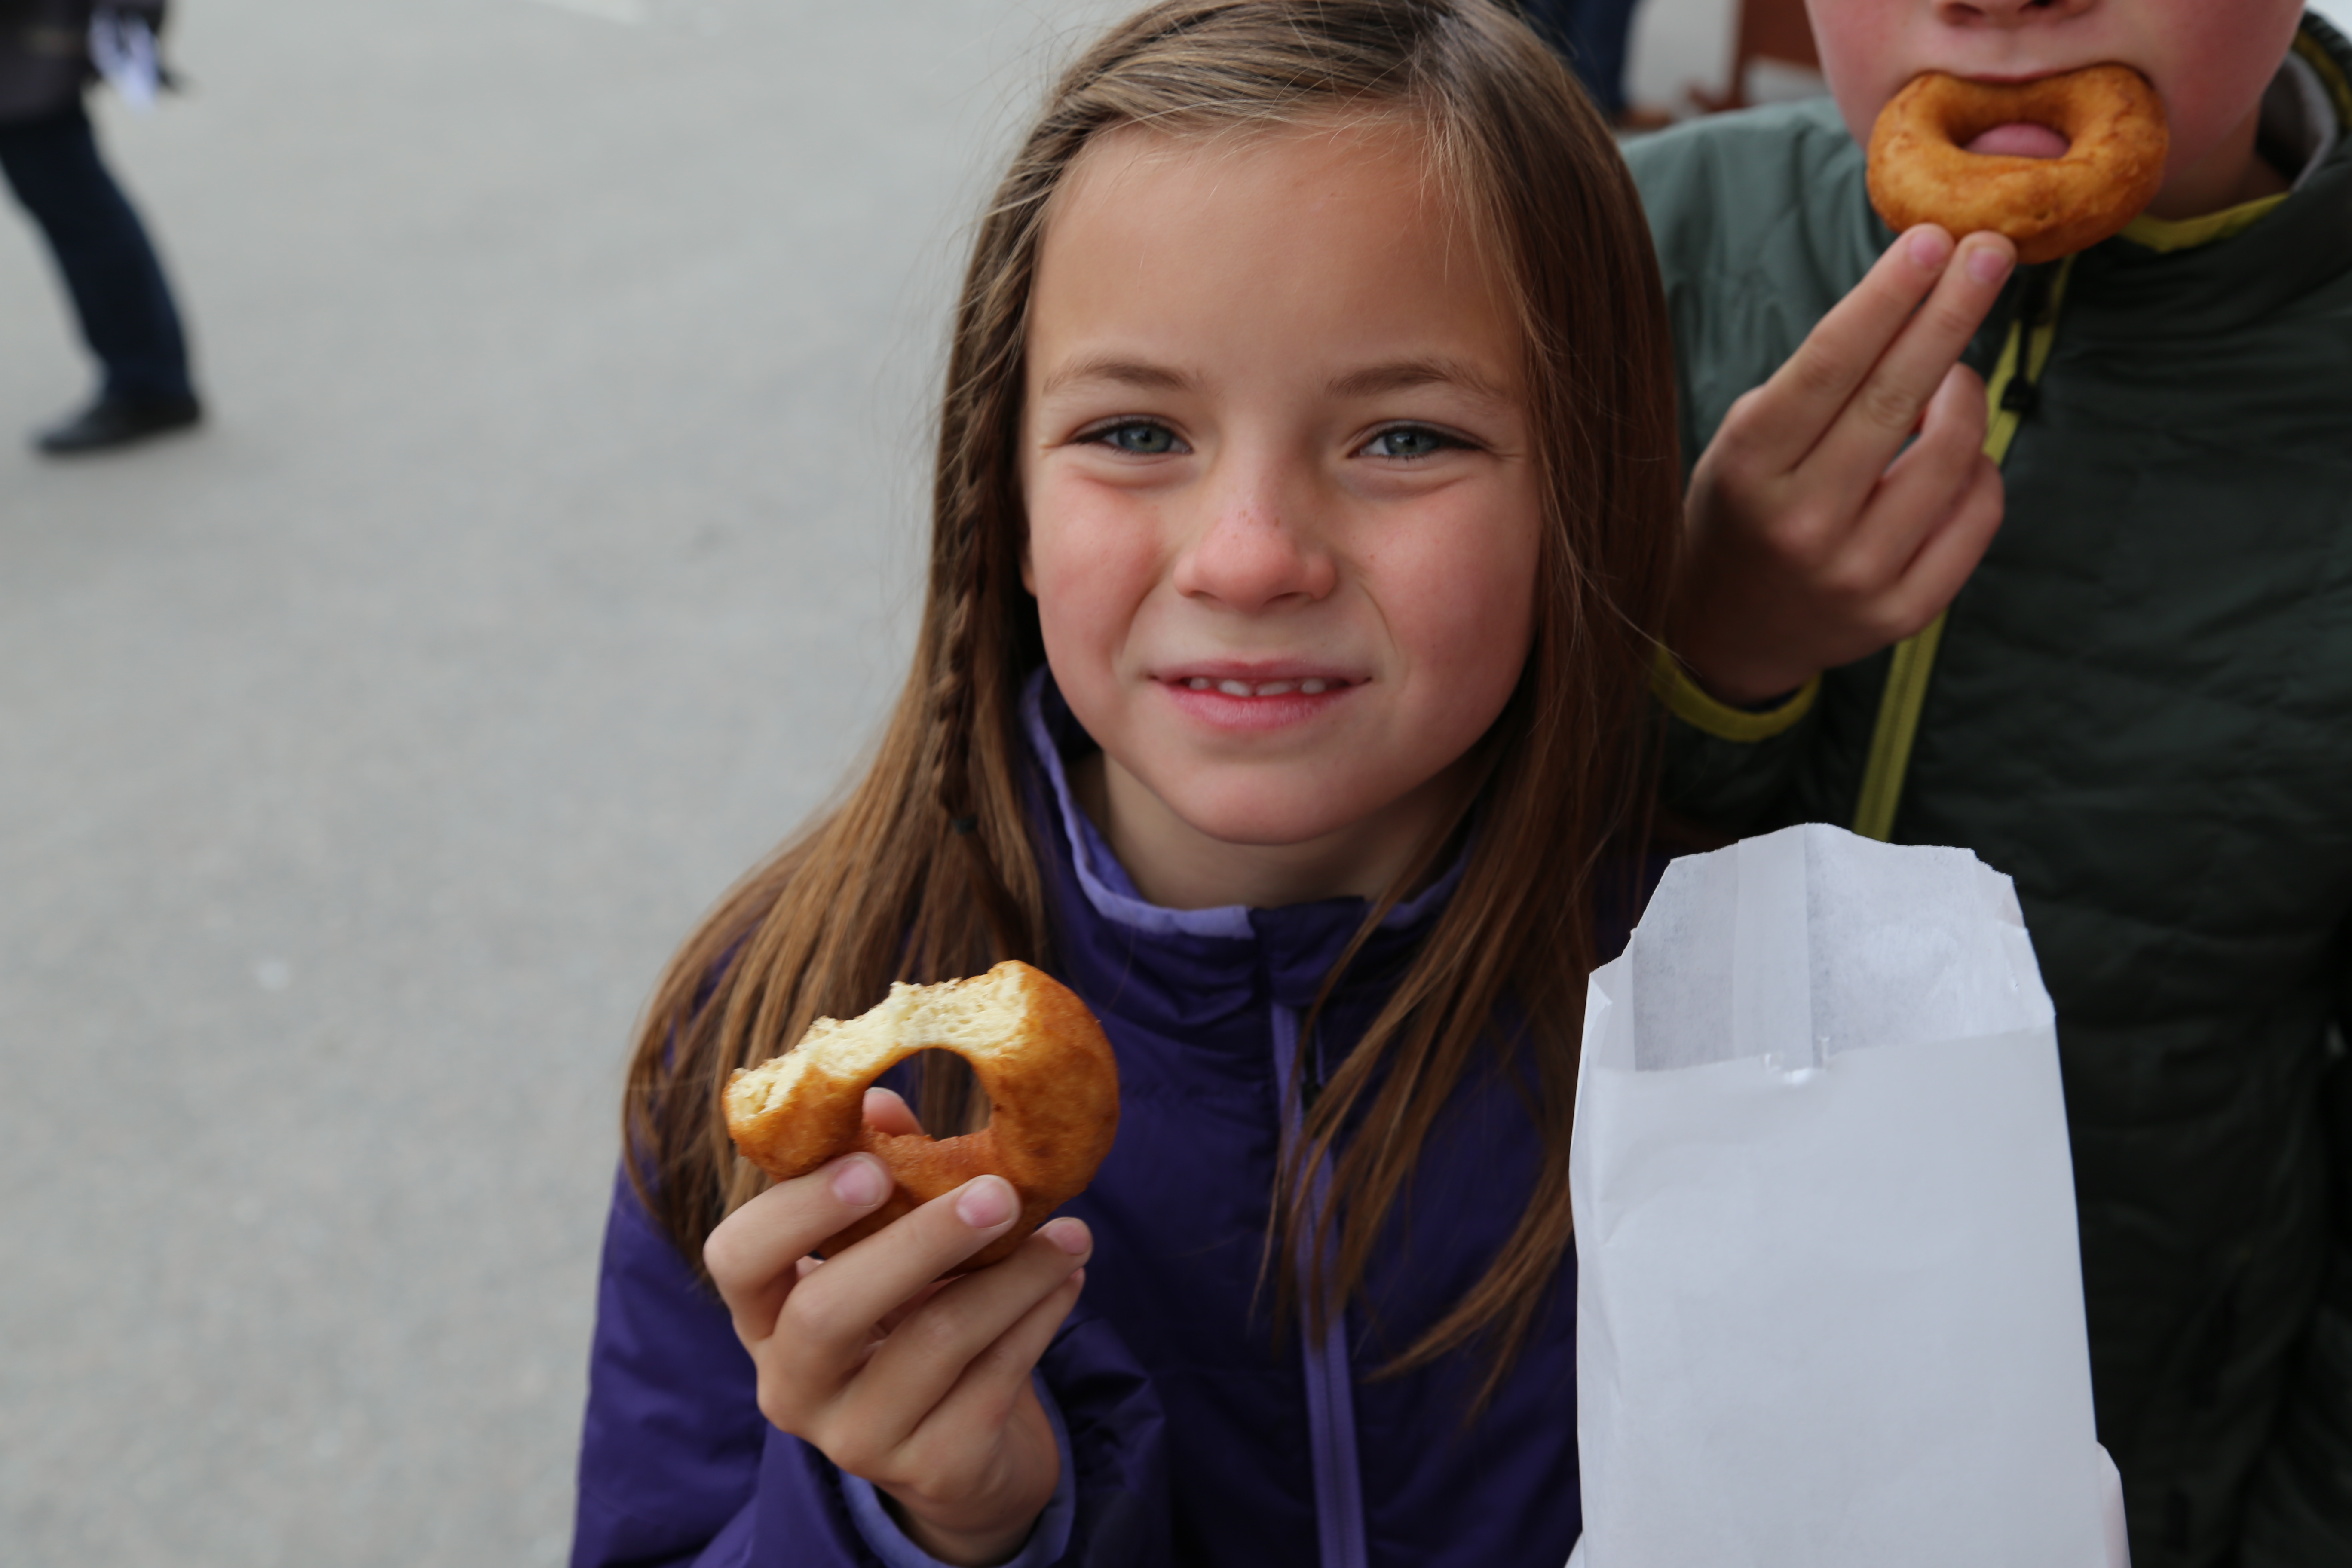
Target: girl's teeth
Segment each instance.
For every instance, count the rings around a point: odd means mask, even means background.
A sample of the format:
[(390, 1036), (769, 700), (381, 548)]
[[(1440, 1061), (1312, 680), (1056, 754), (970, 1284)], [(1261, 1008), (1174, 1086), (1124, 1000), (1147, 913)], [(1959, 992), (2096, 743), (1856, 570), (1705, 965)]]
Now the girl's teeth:
[(1212, 680), (1207, 678), (1186, 678), (1184, 684), (1188, 689), (1195, 691), (1215, 690), (1225, 695), (1243, 698), (1266, 698), (1290, 694), (1294, 691), (1307, 695), (1319, 695), (1331, 689), (1333, 683), (1324, 679), (1310, 678), (1297, 681), (1276, 680), (1254, 685), (1235, 679)]

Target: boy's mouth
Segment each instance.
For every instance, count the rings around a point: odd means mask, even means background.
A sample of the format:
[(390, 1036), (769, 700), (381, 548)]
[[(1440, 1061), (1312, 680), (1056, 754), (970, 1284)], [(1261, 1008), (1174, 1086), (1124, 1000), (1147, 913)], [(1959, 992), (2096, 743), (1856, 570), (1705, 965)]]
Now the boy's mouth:
[(1964, 150), (1974, 154), (2049, 159), (2063, 157), (2071, 148), (2068, 140), (2053, 129), (2038, 123), (2021, 121), (1994, 126), (1969, 141)]

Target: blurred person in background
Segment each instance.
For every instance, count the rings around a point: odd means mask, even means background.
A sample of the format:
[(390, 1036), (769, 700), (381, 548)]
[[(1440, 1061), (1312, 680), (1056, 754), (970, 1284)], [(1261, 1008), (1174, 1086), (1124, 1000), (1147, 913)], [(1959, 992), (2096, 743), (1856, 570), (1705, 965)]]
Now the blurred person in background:
[(84, 87), (101, 69), (135, 102), (151, 94), (157, 80), (154, 44), (166, 0), (0, 0), (0, 170), (48, 242), (88, 345), (103, 371), (99, 391), (88, 406), (37, 434), (34, 443), (42, 452), (58, 455), (111, 449), (198, 422), (202, 410), (190, 376), (184, 330), (161, 264), (140, 219), (102, 163), (83, 100)]
[(1630, 112), (1624, 80), (1633, 15), (1640, 0), (1518, 0), (1514, 8), (1566, 59), (1612, 123), (1626, 125)]

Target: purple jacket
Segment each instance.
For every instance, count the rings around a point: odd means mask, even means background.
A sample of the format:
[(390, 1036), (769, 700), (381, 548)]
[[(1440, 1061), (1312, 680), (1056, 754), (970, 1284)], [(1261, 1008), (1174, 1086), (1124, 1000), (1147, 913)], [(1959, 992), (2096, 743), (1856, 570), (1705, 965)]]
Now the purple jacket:
[[(1575, 1434), (1572, 1262), (1496, 1397), (1474, 1422), (1465, 1415), (1484, 1363), (1460, 1352), (1401, 1378), (1366, 1377), (1474, 1286), (1509, 1233), (1538, 1166), (1538, 1139), (1517, 1087), (1497, 1071), (1466, 1079), (1437, 1125), (1342, 1335), (1309, 1345), (1299, 1325), (1278, 1336), (1258, 1276), (1284, 1119), (1282, 1094), (1302, 1016), (1365, 911), (1353, 899), (1270, 910), (1169, 910), (1144, 903), (1070, 796), (1061, 763), (1089, 744), (1051, 690), (1033, 688), (1027, 711), (1041, 765), (1040, 837), (1053, 903), (1055, 973), (1096, 1010), (1118, 1054), (1122, 1085), (1119, 1137), (1088, 1191), (1070, 1205), (1097, 1238), (1083, 1300), (1041, 1363), (1040, 1376), (1066, 1426), (1066, 1487), (1047, 1522), (1022, 1561), (1092, 1565), (1560, 1568), (1581, 1530)], [(885, 1565), (851, 1510), (860, 1492), (809, 1447), (768, 1426), (755, 1406), (753, 1373), (722, 1309), (648, 1221), (624, 1182), (607, 1229), (580, 1477), (574, 1564)], [(1452, 889), (1451, 877), (1391, 914), (1326, 1010), (1319, 1067), (1354, 1044)]]

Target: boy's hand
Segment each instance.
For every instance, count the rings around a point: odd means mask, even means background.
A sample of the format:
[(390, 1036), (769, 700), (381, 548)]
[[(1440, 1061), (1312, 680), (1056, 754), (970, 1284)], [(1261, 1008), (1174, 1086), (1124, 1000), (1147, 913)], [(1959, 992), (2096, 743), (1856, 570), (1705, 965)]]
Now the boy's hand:
[[(820, 1264), (809, 1251), (887, 1198), (892, 1183), (877, 1159), (848, 1155), (795, 1181), (780, 1184), (728, 1216), (706, 1242), (705, 1260), (758, 1371), (758, 1405), (772, 1424), (808, 1441), (845, 1471), (866, 1478), (897, 1503), (910, 1538), (932, 1556), (961, 1565), (999, 1562), (1020, 1548), (1059, 1480), (1059, 1452), (1030, 1374), (1079, 1293), (1091, 1239), (1082, 1221), (1051, 1220), (1003, 1262), (941, 1284), (938, 1276), (1005, 1231), (1019, 1209), (1014, 1190), (999, 1176), (979, 1177)], [(870, 1091), (866, 1118), (891, 1132), (915, 1131), (914, 1121), (894, 1094)]]
[(1766, 384), (1736, 401), (1695, 469), (1688, 500), (1688, 542), (1670, 636), (1675, 653), (1711, 693), (1738, 705), (1765, 702), (1795, 689), (1822, 670), (1864, 657), (1926, 627), (1957, 594), (2000, 524), (2004, 499), (1998, 468), (1983, 455), (1986, 397), (1979, 377), (1958, 362), (2014, 267), (2014, 247), (1999, 235), (1974, 234), (1957, 247), (1938, 226), (1906, 231)]

